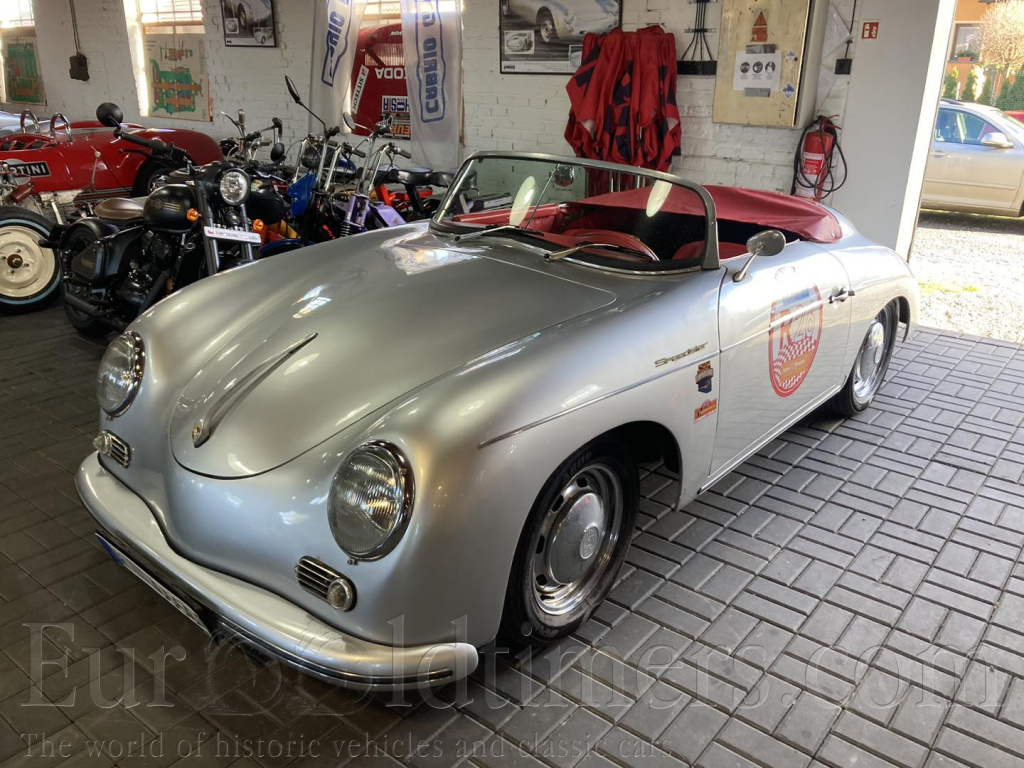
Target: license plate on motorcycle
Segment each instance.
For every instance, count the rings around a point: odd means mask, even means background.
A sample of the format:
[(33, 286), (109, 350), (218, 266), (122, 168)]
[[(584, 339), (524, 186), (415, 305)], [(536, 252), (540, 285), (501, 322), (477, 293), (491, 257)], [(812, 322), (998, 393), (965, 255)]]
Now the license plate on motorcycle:
[(255, 232), (246, 231), (210, 226), (205, 226), (204, 231), (205, 235), (213, 239), (241, 242), (259, 245), (261, 242), (261, 238), (259, 234)]

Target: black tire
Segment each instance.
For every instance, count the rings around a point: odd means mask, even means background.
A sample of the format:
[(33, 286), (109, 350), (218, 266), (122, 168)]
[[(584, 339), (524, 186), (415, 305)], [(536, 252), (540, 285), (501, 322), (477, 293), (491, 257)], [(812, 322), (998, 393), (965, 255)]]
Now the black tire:
[(145, 161), (139, 168), (136, 174), (131, 193), (131, 197), (145, 197), (149, 195), (152, 190), (152, 185), (155, 179), (159, 176), (170, 172), (177, 169), (175, 167), (166, 163), (154, 160), (151, 158)]
[[(520, 537), (507, 588), (499, 636), (503, 642), (514, 648), (548, 645), (573, 633), (602, 602), (613, 585), (629, 548), (639, 506), (639, 482), (635, 460), (622, 443), (608, 436), (591, 442), (574, 453), (552, 474), (537, 497)], [(596, 507), (583, 497), (611, 498), (600, 478), (605, 474), (617, 481), (620, 501), (617, 514), (608, 503)], [(554, 568), (537, 568), (543, 563), (559, 568), (582, 569), (582, 573), (574, 579), (552, 583), (547, 574), (554, 574)], [(563, 599), (558, 596), (562, 585), (581, 583), (579, 594), (566, 593)], [(580, 517), (591, 513), (595, 509), (601, 509), (604, 531), (594, 518)], [(565, 539), (555, 539), (561, 532)]]
[[(894, 349), (899, 319), (899, 307), (897, 301), (892, 301), (884, 307), (872, 321), (859, 349), (852, 369), (843, 387), (828, 403), (828, 410), (838, 415), (848, 417), (853, 416), (869, 407), (884, 380)], [(885, 334), (880, 344), (872, 342), (873, 335), (880, 332)], [(870, 372), (866, 369), (870, 365)]]
[(537, 19), (538, 29), (538, 33), (544, 43), (550, 44), (558, 41), (558, 35), (553, 16), (547, 9), (541, 9), (538, 13)]
[[(102, 337), (111, 331), (110, 326), (99, 319), (89, 315), (71, 306), (68, 302), (64, 300), (63, 304), (67, 318), (72, 325), (80, 334), (91, 337)], [(69, 231), (65, 236), (64, 243), (64, 252), (69, 265), (72, 258), (82, 250), (98, 240), (97, 235), (90, 228), (83, 226), (78, 226)], [(62, 296), (67, 290), (66, 282), (62, 287)]]
[(16, 314), (40, 308), (55, 298), (61, 276), (60, 261), (56, 254), (50, 249), (38, 247), (38, 241), (48, 237), (54, 224), (42, 215), (18, 206), (0, 206), (0, 314)]

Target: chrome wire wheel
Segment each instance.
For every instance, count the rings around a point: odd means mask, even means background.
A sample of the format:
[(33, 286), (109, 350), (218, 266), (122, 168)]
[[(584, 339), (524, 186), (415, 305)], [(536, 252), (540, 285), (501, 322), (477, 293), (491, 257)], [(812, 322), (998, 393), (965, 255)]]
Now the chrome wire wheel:
[(869, 326), (856, 360), (853, 372), (853, 391), (857, 398), (865, 401), (873, 398), (880, 386), (885, 368), (884, 364), (890, 344), (890, 336), (893, 332), (894, 325), (891, 316), (891, 308), (887, 306), (876, 317)]
[(532, 561), (533, 584), (532, 597), (539, 612), (551, 617), (565, 616), (585, 604), (602, 591), (605, 575), (611, 563), (619, 541), (624, 505), (623, 489), (617, 473), (607, 465), (595, 463), (584, 467), (574, 474), (554, 499), (542, 521), (540, 535)]
[(0, 228), (0, 296), (9, 299), (23, 299), (36, 295), (52, 283), (58, 270), (57, 260), (52, 250), (43, 248), (39, 243), (42, 236), (39, 232), (24, 226), (12, 225)]
[(557, 37), (557, 32), (555, 26), (554, 20), (549, 12), (543, 11), (540, 16), (539, 21), (540, 35), (543, 42), (548, 43), (552, 43)]

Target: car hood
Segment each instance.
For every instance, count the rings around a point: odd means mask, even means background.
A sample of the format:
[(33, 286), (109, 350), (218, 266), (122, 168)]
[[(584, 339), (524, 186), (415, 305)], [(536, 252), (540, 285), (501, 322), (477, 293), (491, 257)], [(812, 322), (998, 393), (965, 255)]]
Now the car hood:
[[(268, 260), (293, 259), (302, 278), (287, 280), (260, 295), (258, 313), (239, 306), (239, 327), (218, 335), (224, 340), (180, 393), (171, 418), (170, 439), (175, 460), (191, 471), (215, 477), (242, 477), (262, 473), (281, 465), (412, 390), (465, 365), (502, 346), (615, 301), (614, 294), (513, 263), (485, 257), (485, 246), (461, 252), (436, 248), (440, 241), (427, 234), (351, 250), (336, 244), (319, 247), (305, 259), (301, 253)], [(268, 266), (271, 281), (281, 274), (281, 264), (267, 263), (244, 268), (258, 270)], [(226, 293), (225, 300), (245, 302)]]

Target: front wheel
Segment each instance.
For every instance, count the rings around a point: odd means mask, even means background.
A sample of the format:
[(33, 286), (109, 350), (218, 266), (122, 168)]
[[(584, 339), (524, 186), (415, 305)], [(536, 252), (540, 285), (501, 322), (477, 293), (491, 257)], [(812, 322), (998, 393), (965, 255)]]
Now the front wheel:
[(2, 206), (0, 210), (0, 312), (11, 314), (38, 308), (53, 298), (61, 276), (60, 266), (54, 251), (41, 245), (41, 241), (49, 236), (53, 226), (52, 222), (39, 214), (17, 206)]
[(602, 602), (613, 585), (629, 547), (639, 505), (639, 486), (636, 465), (626, 446), (610, 438), (599, 438), (575, 452), (551, 475), (534, 504), (519, 541), (507, 589), (501, 627), (502, 638), (514, 646), (549, 644), (574, 632)]
[(898, 303), (894, 300), (884, 307), (869, 324), (867, 331), (855, 359), (853, 367), (843, 387), (830, 402), (831, 410), (843, 416), (852, 416), (863, 411), (870, 405), (882, 384), (894, 349), (899, 317)]

